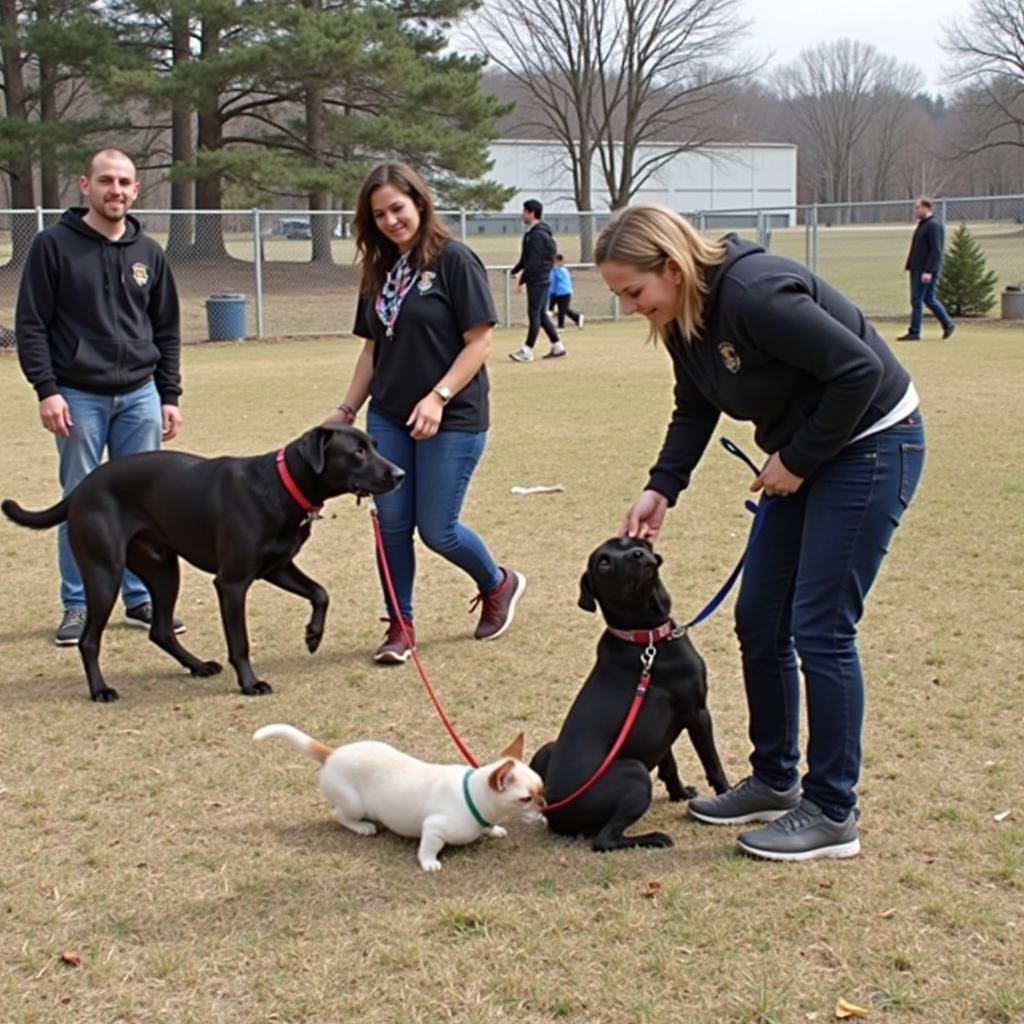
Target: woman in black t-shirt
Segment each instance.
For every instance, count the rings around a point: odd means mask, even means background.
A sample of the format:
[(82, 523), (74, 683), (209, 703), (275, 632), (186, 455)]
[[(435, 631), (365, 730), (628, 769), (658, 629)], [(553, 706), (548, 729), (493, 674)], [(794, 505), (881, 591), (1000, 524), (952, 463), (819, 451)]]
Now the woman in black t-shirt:
[(375, 167), (360, 191), (354, 221), (356, 244), (363, 274), (353, 333), (365, 340), (344, 399), (326, 421), (352, 423), (368, 396), (367, 428), (383, 455), (407, 471), (399, 490), (376, 498), (380, 528), (399, 607), (393, 608), (385, 587), (388, 630), (373, 659), (380, 663), (403, 663), (410, 657), (413, 636), (414, 529), (426, 545), (469, 574), (477, 585), (481, 616), (475, 632), (476, 639), (496, 639), (509, 627), (526, 584), (524, 575), (497, 565), (479, 536), (458, 520), (469, 481), (484, 449), (489, 422), (488, 381), (485, 367), (496, 317), (484, 267), (474, 252), (455, 238), (437, 216), (428, 188), (417, 173), (403, 164), (389, 163)]

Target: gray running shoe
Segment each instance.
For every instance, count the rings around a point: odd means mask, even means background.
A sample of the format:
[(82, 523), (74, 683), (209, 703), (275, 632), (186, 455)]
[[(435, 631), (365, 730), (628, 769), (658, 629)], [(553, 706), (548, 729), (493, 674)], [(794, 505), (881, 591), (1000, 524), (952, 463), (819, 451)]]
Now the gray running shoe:
[[(152, 603), (145, 602), (126, 609), (124, 615), (124, 620), (126, 624), (147, 629), (151, 628), (153, 616)], [(171, 621), (174, 634), (180, 634), (186, 631), (186, 626), (179, 620), (175, 618)]]
[(753, 856), (777, 861), (800, 861), (821, 858), (846, 858), (856, 856), (860, 851), (856, 811), (851, 811), (841, 823), (828, 818), (816, 804), (804, 797), (796, 809), (762, 828), (739, 834), (738, 843), (741, 850)]
[(84, 628), (86, 617), (86, 609), (81, 607), (73, 607), (64, 610), (61, 622), (54, 637), (54, 643), (58, 646), (74, 646), (78, 644)]
[(796, 808), (800, 801), (800, 787), (799, 783), (784, 791), (777, 791), (751, 776), (743, 780), (724, 793), (711, 798), (697, 798), (689, 801), (688, 810), (691, 816), (705, 823), (717, 825), (743, 824), (750, 822), (770, 822)]

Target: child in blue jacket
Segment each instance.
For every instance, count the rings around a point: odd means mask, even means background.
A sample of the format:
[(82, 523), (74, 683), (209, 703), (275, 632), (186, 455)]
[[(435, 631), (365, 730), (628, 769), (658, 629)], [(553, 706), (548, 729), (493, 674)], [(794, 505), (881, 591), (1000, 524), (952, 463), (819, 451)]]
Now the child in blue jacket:
[(549, 289), (550, 301), (549, 309), (553, 311), (557, 310), (557, 321), (559, 329), (564, 328), (566, 315), (579, 329), (584, 326), (584, 316), (570, 307), (573, 289), (572, 282), (569, 270), (564, 264), (564, 258), (560, 253), (555, 255), (555, 262), (550, 274), (550, 285)]

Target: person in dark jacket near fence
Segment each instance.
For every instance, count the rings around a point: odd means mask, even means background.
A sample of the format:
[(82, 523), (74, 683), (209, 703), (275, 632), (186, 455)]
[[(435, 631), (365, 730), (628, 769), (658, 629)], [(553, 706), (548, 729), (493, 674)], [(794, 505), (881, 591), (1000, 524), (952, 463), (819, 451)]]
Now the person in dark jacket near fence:
[(521, 349), (509, 354), (512, 361), (529, 363), (534, 357), (534, 347), (539, 333), (542, 327), (552, 346), (543, 358), (563, 358), (567, 353), (548, 314), (547, 305), (550, 277), (557, 249), (550, 227), (542, 220), (543, 206), (538, 200), (531, 199), (524, 202), (521, 217), (526, 227), (522, 241), (520, 258), (510, 272), (514, 277), (518, 275), (518, 285), (526, 287), (529, 325), (526, 339)]
[[(163, 251), (128, 213), (140, 191), (133, 161), (119, 149), (105, 148), (92, 154), (78, 183), (86, 206), (67, 210), (57, 224), (38, 234), (30, 247), (17, 298), (16, 331), (19, 360), (25, 376), (38, 394), (40, 423), (56, 437), (62, 493), (67, 496), (101, 461), (106, 448), (111, 459), (159, 448), (161, 441), (175, 437), (180, 428), (180, 318), (177, 291)], [(84, 625), (86, 604), (82, 580), (62, 523), (57, 537), (63, 616), (54, 641), (60, 646), (77, 645)], [(126, 570), (122, 586), (127, 622), (148, 628), (151, 620), (150, 596), (141, 580)], [(175, 621), (176, 633), (185, 627)]]
[[(657, 204), (639, 204), (618, 212), (598, 238), (594, 260), (625, 311), (643, 314), (671, 357), (675, 379), (674, 409), (659, 456), (641, 496), (628, 509), (619, 532), (653, 540), (705, 450), (722, 414), (754, 423), (754, 441), (767, 456), (750, 489), (763, 492), (760, 531), (748, 550), (735, 612), (749, 715), (752, 775), (719, 797), (690, 800), (689, 813), (699, 821), (719, 825), (770, 822), (738, 836), (741, 850), (776, 861), (852, 856), (860, 851), (854, 790), (860, 773), (864, 686), (855, 640), (866, 597), (922, 472), (925, 444), (917, 394), (910, 377), (860, 311), (831, 286), (794, 261), (767, 254), (762, 248), (732, 234), (717, 242), (704, 239), (683, 217)], [(808, 723), (807, 772), (799, 778), (799, 663), (805, 680)]]
[(940, 275), (944, 244), (944, 227), (935, 217), (932, 200), (923, 196), (915, 200), (914, 213), (918, 220), (905, 266), (910, 275), (911, 321), (907, 333), (898, 337), (899, 341), (920, 341), (924, 306), (933, 312), (941, 324), (943, 339), (951, 338), (956, 326), (936, 294)]

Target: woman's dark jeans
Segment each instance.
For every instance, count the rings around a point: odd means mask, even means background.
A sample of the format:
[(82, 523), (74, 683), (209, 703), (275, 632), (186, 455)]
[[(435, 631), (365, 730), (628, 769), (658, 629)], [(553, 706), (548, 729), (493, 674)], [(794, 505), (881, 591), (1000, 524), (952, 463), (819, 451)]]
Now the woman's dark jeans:
[(845, 818), (856, 803), (854, 789), (860, 774), (864, 686), (856, 644), (857, 625), (892, 536), (917, 487), (924, 461), (925, 439), (919, 411), (890, 429), (851, 444), (805, 481), (794, 495), (776, 498), (764, 512), (762, 530), (748, 553), (735, 612), (750, 719), (753, 775), (775, 789), (788, 789), (797, 781), (799, 758), (799, 662), (805, 679), (808, 722), (807, 772), (802, 780), (804, 795), (837, 821)]

